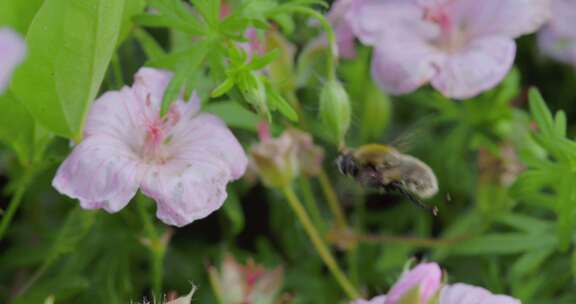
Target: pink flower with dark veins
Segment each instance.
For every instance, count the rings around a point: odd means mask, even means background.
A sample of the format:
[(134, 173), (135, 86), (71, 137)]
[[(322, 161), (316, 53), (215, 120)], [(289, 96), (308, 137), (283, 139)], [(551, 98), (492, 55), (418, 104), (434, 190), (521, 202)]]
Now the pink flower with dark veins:
[(404, 94), (415, 90), (424, 84), (429, 83), (447, 97), (462, 99), (470, 98), (497, 85), (505, 76), (512, 66), (516, 51), (515, 38), (535, 31), (548, 20), (550, 13), (550, 0), (356, 0), (346, 14), (346, 19), (352, 27), (354, 34), (363, 43), (374, 47), (372, 67), (373, 77), (382, 89), (393, 94)]
[(543, 52), (556, 60), (576, 66), (576, 1), (572, 0), (552, 0), (552, 17), (548, 25), (541, 30), (538, 35), (538, 39), (539, 45)]
[(102, 208), (111, 213), (116, 212), (124, 208), (139, 189), (157, 202), (157, 217), (168, 225), (183, 226), (195, 220), (203, 218), (221, 207), (227, 195), (226, 190), (227, 183), (241, 177), (246, 170), (247, 158), (240, 144), (221, 119), (213, 115), (199, 112), (199, 100), (195, 93), (187, 103), (181, 97), (173, 103), (165, 117), (160, 117), (160, 108), (165, 89), (172, 76), (169, 72), (144, 67), (136, 74), (133, 86), (123, 88), (119, 91), (108, 92), (95, 101), (88, 114), (84, 131), (84, 138), (59, 168), (52, 185), (61, 193), (79, 200), (82, 207), (88, 209)]
[(519, 300), (506, 295), (495, 295), (483, 288), (465, 284), (459, 283), (443, 287), (440, 293), (439, 304), (511, 304), (522, 304)]
[(26, 46), (24, 40), (15, 32), (7, 28), (0, 28), (0, 96), (4, 91), (8, 84), (12, 74), (17, 65), (23, 61), (26, 51)]

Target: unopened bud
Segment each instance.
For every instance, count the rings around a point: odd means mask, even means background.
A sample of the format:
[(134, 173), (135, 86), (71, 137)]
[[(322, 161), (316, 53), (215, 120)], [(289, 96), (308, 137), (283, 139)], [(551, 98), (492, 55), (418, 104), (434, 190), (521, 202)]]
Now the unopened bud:
[(269, 110), (267, 104), (266, 93), (266, 89), (260, 75), (256, 72), (251, 72), (242, 76), (239, 81), (238, 85), (243, 95), (247, 102), (251, 104), (256, 110), (259, 114), (269, 120), (270, 115)]
[(328, 131), (331, 138), (337, 144), (343, 143), (346, 134), (349, 128), (351, 119), (351, 111), (349, 98), (347, 93), (341, 83), (337, 81), (328, 81), (322, 89), (320, 96), (320, 117)]
[(299, 172), (298, 159), (298, 147), (293, 138), (285, 133), (280, 137), (265, 140), (253, 146), (250, 152), (253, 163), (264, 184), (270, 187), (276, 187), (281, 188), (289, 185)]

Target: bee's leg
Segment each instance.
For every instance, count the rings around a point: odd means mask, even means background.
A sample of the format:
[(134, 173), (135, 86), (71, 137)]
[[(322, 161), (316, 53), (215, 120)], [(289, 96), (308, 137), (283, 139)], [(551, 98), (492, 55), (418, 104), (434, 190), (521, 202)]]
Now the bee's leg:
[(406, 190), (403, 186), (398, 183), (392, 183), (386, 187), (394, 190), (397, 191), (404, 196), (411, 202), (417, 206), (432, 213), (433, 215), (437, 215), (438, 211), (438, 209), (436, 206), (432, 206), (432, 207), (425, 204), (413, 194), (409, 191)]

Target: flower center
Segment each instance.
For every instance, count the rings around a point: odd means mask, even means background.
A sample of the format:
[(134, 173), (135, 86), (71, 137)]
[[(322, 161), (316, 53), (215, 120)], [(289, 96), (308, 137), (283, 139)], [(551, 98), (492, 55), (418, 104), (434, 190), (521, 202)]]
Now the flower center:
[(463, 48), (466, 45), (467, 41), (463, 28), (457, 24), (447, 8), (443, 5), (439, 5), (434, 7), (428, 7), (424, 9), (424, 13), (423, 20), (437, 24), (440, 30), (440, 36), (432, 42), (439, 48), (447, 52), (452, 53), (456, 52)]
[(147, 123), (146, 128), (146, 132), (143, 149), (142, 150), (142, 158), (150, 163), (164, 164), (170, 157), (166, 148), (171, 142), (170, 132), (180, 119), (180, 114), (175, 107), (172, 107), (163, 119), (159, 117)]

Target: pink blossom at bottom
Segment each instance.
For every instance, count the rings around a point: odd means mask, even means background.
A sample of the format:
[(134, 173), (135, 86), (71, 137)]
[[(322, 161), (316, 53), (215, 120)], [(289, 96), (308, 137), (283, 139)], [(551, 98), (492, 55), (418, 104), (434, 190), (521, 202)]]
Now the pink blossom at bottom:
[(6, 88), (13, 72), (17, 65), (23, 61), (26, 51), (26, 46), (24, 41), (17, 33), (10, 29), (6, 28), (0, 28), (0, 94), (2, 94)]
[(538, 37), (538, 43), (541, 50), (547, 55), (559, 61), (576, 66), (576, 31), (574, 30), (576, 27), (576, 1), (570, 0), (553, 0), (552, 5), (552, 17), (548, 25), (539, 32)]
[(495, 295), (483, 288), (465, 284), (457, 283), (458, 284), (448, 285), (442, 288), (440, 295), (439, 304), (521, 304), (520, 300), (504, 295)]
[(136, 74), (133, 86), (106, 93), (93, 103), (89, 111), (84, 131), (84, 138), (61, 165), (53, 181), (53, 186), (61, 193), (79, 200), (82, 207), (88, 209), (104, 209), (112, 214), (125, 207), (139, 189), (157, 202), (157, 217), (168, 225), (183, 226), (195, 220), (203, 218), (221, 207), (227, 195), (226, 190), (227, 183), (241, 177), (246, 170), (247, 158), (240, 144), (222, 120), (213, 115), (199, 112), (199, 100), (195, 93), (187, 103), (181, 98), (174, 102), (165, 117), (160, 117), (160, 109), (164, 92), (172, 76), (169, 72), (144, 67)]

